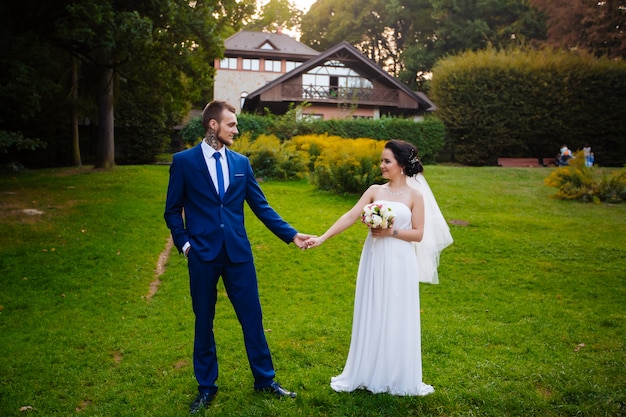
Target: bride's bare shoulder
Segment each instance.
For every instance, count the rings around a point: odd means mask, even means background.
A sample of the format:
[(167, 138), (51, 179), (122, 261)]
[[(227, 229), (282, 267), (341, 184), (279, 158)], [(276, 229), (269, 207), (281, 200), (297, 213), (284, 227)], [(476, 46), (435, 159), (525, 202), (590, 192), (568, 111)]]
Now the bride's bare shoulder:
[(370, 193), (374, 194), (378, 192), (379, 191), (383, 190), (383, 185), (379, 184), (371, 184), (366, 191), (366, 193)]
[(417, 189), (411, 188), (411, 198), (414, 199), (422, 199), (423, 197), (423, 195), (421, 191)]

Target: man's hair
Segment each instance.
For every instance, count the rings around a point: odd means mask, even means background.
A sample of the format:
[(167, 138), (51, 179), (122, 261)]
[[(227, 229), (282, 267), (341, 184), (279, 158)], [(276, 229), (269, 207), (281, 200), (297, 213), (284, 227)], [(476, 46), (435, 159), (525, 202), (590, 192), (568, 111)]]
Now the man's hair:
[(225, 109), (233, 113), (236, 113), (236, 109), (231, 105), (224, 101), (214, 100), (216, 101), (209, 102), (205, 107), (202, 114), (202, 123), (206, 133), (209, 129), (209, 121), (212, 119), (216, 120), (219, 124), (221, 121), (222, 114)]

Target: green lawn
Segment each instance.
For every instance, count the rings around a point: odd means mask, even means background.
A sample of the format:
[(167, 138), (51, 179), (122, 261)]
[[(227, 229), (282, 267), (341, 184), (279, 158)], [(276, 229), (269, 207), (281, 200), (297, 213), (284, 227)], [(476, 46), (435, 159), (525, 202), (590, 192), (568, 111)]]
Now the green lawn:
[[(221, 287), (215, 328), (220, 362), (220, 392), (206, 416), (626, 416), (626, 205), (593, 205), (552, 199), (556, 191), (543, 183), (551, 168), (480, 168), (427, 166), (425, 173), (447, 219), (468, 222), (451, 226), (455, 243), (443, 252), (439, 285), (421, 286), (424, 378), (437, 391), (425, 398), (373, 395), (363, 392), (342, 395), (331, 390), (328, 381), (343, 368), (349, 345), (354, 283), (366, 227), (357, 225), (315, 250), (302, 251), (277, 239), (248, 211), (247, 225), (255, 253), (267, 334), (281, 384), (299, 393), (296, 400), (279, 400), (254, 392), (238, 323)], [(155, 296), (148, 297), (159, 255), (169, 238), (162, 216), (168, 173), (167, 166), (130, 166), (103, 173), (89, 168), (34, 171), (0, 178), (0, 416), (184, 416), (197, 391), (191, 363), (193, 327), (185, 259), (173, 252)], [(356, 201), (356, 196), (339, 196), (318, 191), (306, 182), (267, 182), (261, 184), (272, 206), (301, 232), (320, 234)], [(36, 209), (43, 214), (27, 215), (23, 209)]]

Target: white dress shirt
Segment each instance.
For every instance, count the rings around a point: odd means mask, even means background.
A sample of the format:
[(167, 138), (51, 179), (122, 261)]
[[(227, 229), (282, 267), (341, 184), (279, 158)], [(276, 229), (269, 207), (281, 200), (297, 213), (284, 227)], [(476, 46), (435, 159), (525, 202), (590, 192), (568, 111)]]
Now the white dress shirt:
[(214, 152), (220, 152), (221, 156), (220, 161), (222, 167), (222, 171), (224, 176), (224, 191), (226, 192), (228, 188), (229, 184), (229, 172), (225, 149), (227, 148), (224, 146), (218, 151), (213, 148), (203, 141), (201, 145), (203, 153), (209, 172), (214, 184), (215, 190), (219, 192), (218, 186), (216, 166), (216, 160), (213, 156)]

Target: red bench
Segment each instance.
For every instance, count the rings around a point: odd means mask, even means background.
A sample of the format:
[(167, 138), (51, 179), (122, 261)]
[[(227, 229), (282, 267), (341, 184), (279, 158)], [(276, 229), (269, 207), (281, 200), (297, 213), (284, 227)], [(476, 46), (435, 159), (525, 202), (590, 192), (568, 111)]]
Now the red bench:
[(498, 158), (497, 161), (498, 166), (507, 167), (542, 167), (545, 165), (540, 164), (538, 158)]
[(556, 166), (556, 158), (543, 158), (543, 164), (545, 167), (552, 166)]

